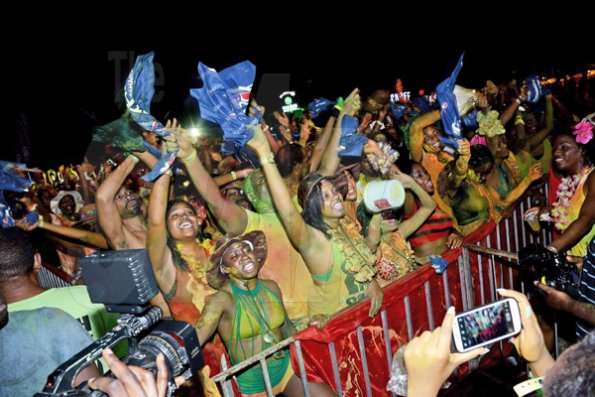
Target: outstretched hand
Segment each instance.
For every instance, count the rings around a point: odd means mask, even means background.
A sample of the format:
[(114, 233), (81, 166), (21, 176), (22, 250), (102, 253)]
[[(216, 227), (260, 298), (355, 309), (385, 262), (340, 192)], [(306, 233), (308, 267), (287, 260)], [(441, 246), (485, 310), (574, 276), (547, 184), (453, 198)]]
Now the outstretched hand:
[(171, 134), (164, 137), (168, 152), (172, 152), (178, 149), (178, 157), (182, 158), (187, 158), (195, 150), (193, 146), (193, 140), (188, 130), (184, 129), (175, 117), (173, 120), (168, 120), (164, 129)]
[(455, 311), (453, 306), (446, 313), (441, 326), (436, 328), (433, 332), (426, 331), (420, 336), (416, 337), (409, 342), (404, 353), (404, 359), (408, 377), (408, 396), (435, 396), (457, 366), (488, 352), (488, 348), (479, 348), (463, 353), (450, 353), (452, 334), (452, 329)]

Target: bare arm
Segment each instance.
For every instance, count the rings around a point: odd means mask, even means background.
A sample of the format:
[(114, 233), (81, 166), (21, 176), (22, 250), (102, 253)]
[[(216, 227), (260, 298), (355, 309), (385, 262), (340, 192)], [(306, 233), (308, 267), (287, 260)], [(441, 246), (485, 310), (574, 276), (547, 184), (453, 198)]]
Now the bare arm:
[(490, 190), (493, 196), (499, 198), (495, 201), (497, 201), (498, 206), (504, 209), (508, 208), (521, 198), (521, 197), (534, 180), (540, 179), (543, 175), (541, 164), (537, 163), (532, 166), (529, 170), (527, 177), (521, 181), (521, 183), (517, 186), (510, 192), (506, 196), (502, 198), (500, 196), (494, 189), (490, 187)]
[(401, 173), (393, 173), (390, 178), (399, 180), (405, 188), (410, 189), (420, 200), (421, 206), (415, 214), (411, 218), (400, 223), (397, 230), (403, 238), (407, 238), (424, 223), (436, 208), (436, 204), (425, 190), (420, 186), (408, 175)]
[(413, 123), (412, 123), (409, 136), (409, 140), (410, 154), (413, 161), (420, 163), (423, 156), (423, 140), (424, 142), (423, 131), (424, 128), (433, 124), (441, 118), (439, 109), (419, 116)]
[[(271, 162), (261, 161), (261, 168), (264, 174), (278, 215), (291, 242), (302, 255), (311, 274), (324, 274), (328, 269), (328, 260), (331, 254), (330, 243), (320, 231), (306, 224), (299, 211), (294, 204), (289, 191), (280, 174), (275, 164)], [(267, 144), (264, 134), (259, 126), (250, 127), (255, 133), (249, 144), (261, 159), (266, 158), (272, 153)]]
[(143, 152), (134, 152), (133, 154), (145, 163), (148, 167), (152, 169), (158, 161), (158, 159), (147, 151)]
[(254, 169), (248, 168), (237, 171), (233, 171), (227, 174), (221, 175), (212, 178), (218, 186), (223, 186), (234, 181), (238, 179), (243, 179)]
[(171, 256), (171, 252), (167, 246), (167, 237), (166, 210), (168, 199), (169, 186), (171, 177), (168, 173), (164, 173), (154, 184), (149, 201), (148, 216), (147, 245), (147, 249), (156, 278), (162, 291), (168, 292), (171, 288), (175, 280), (175, 269), (167, 267), (166, 263), (171, 264), (171, 261), (166, 261), (166, 255)]
[(113, 247), (122, 248), (126, 248), (126, 241), (122, 227), (122, 220), (114, 201), (115, 196), (128, 175), (134, 167), (138, 159), (133, 156), (129, 156), (109, 175), (99, 187), (96, 194), (96, 199), (97, 213), (99, 224)]
[(102, 234), (81, 229), (71, 227), (67, 227), (43, 222), (43, 226), (42, 228), (56, 234), (67, 237), (75, 239), (92, 245), (99, 248), (104, 249), (109, 249), (111, 248), (105, 238)]
[(359, 94), (359, 90), (355, 88), (346, 99), (345, 102), (324, 152), (318, 173), (324, 176), (330, 176), (334, 175), (338, 168), (340, 163), (340, 159), (338, 153), (338, 148), (342, 131), (341, 128), (341, 124), (344, 116), (347, 115), (352, 116), (359, 110), (361, 106)]
[(595, 172), (591, 172), (588, 177), (583, 188), (586, 192), (585, 199), (580, 209), (578, 218), (568, 226), (568, 228), (562, 233), (563, 234), (549, 245), (561, 252), (570, 248), (582, 239), (591, 229), (595, 223)]
[(310, 172), (315, 172), (318, 168), (324, 152), (327, 146), (331, 136), (337, 117), (331, 116), (327, 121), (322, 133), (319, 138), (317, 142), (311, 157), (310, 164)]
[[(209, 299), (204, 307), (199, 321), (195, 328), (197, 333), (200, 344), (203, 345), (210, 339), (217, 329), (220, 321), (228, 305), (233, 304), (233, 299), (230, 294), (224, 291), (218, 291), (213, 297)], [(229, 339), (229, 336), (220, 335), (224, 341), (225, 340)]]
[(504, 126), (506, 126), (506, 125), (514, 115), (520, 105), (520, 100), (515, 100), (511, 102), (511, 103), (505, 110), (500, 113), (499, 119)]
[(537, 147), (549, 136), (553, 129), (553, 112), (552, 95), (548, 94), (545, 98), (545, 126), (543, 129), (536, 133), (527, 137), (527, 142), (531, 150), (533, 150)]

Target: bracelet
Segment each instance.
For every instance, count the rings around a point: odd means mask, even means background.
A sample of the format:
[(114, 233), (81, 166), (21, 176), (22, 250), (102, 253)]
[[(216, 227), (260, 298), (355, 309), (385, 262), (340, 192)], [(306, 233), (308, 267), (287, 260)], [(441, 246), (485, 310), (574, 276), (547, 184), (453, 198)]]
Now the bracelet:
[(521, 100), (517, 97), (516, 99), (515, 97), (515, 100), (519, 106), (521, 104)]
[(259, 161), (261, 165), (266, 164), (275, 164), (274, 158), (274, 154), (271, 152), (270, 151), (267, 155), (259, 158)]
[(45, 222), (43, 216), (39, 215), (38, 222), (38, 228), (42, 228), (42, 229), (44, 228), (44, 224)]
[(230, 173), (232, 177), (233, 181), (237, 180), (237, 176), (235, 172), (235, 171), (232, 170)]
[(197, 158), (197, 154), (196, 150), (193, 150), (193, 152), (185, 158), (181, 158), (181, 160), (185, 163), (187, 163)]
[(549, 246), (545, 246), (545, 249), (555, 254), (558, 254), (559, 252), (555, 247)]
[(139, 162), (139, 158), (133, 154), (131, 154), (127, 157), (129, 158), (133, 158), (131, 159), (133, 160), (135, 164)]

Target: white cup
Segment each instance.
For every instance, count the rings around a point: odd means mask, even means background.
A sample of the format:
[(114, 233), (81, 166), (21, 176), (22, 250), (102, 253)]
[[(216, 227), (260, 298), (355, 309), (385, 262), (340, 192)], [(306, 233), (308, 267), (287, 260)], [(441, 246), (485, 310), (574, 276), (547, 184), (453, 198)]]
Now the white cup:
[(365, 206), (370, 212), (375, 213), (389, 209), (398, 208), (403, 206), (405, 198), (405, 190), (402, 184), (396, 180), (387, 180), (385, 181), (373, 181), (368, 183), (364, 191), (363, 197)]

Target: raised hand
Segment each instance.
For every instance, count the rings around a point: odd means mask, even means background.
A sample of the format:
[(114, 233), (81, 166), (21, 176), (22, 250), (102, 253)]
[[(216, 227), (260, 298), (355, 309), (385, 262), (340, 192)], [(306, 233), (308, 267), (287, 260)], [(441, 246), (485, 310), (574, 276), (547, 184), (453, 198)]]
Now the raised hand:
[(541, 163), (537, 163), (530, 167), (528, 171), (528, 176), (529, 180), (533, 182), (534, 181), (541, 178), (543, 176), (543, 172), (542, 168)]
[(353, 116), (361, 107), (361, 100), (359, 94), (359, 88), (355, 88), (344, 101), (343, 109), (343, 113), (349, 115)]
[(268, 154), (270, 152), (270, 148), (265, 133), (260, 125), (245, 125), (254, 132), (254, 137), (248, 142), (248, 146), (250, 147), (260, 156)]

